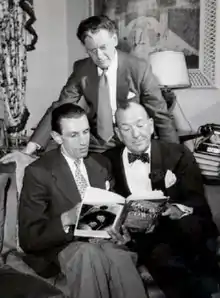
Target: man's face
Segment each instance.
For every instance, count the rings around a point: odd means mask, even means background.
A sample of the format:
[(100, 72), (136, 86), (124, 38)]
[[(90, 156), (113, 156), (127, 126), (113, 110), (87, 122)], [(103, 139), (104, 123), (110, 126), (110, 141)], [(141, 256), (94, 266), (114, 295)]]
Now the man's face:
[(61, 119), (60, 125), (61, 127), (61, 134), (56, 133), (58, 132), (53, 132), (52, 136), (57, 143), (61, 145), (64, 153), (68, 156), (74, 159), (77, 159), (82, 158), (87, 156), (88, 152), (90, 137), (90, 130), (88, 121), (87, 117), (84, 115), (78, 118), (65, 118)]
[(102, 69), (104, 69), (108, 68), (115, 55), (115, 47), (116, 47), (118, 43), (118, 39), (116, 34), (111, 33), (104, 29), (100, 29), (98, 32), (94, 33), (88, 33), (87, 37), (85, 38), (84, 45), (86, 49), (88, 54), (96, 65)]
[(139, 154), (145, 152), (148, 148), (151, 142), (151, 136), (154, 130), (153, 125), (153, 119), (149, 118), (146, 112), (142, 106), (132, 103), (131, 103), (130, 107), (125, 110), (120, 110), (117, 115), (117, 123), (118, 127), (116, 129), (117, 134), (119, 138), (132, 153)]

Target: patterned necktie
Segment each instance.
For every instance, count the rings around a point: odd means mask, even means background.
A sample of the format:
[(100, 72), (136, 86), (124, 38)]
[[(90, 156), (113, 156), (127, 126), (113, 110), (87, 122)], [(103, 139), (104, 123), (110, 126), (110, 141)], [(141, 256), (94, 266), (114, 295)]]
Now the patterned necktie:
[(75, 173), (75, 181), (79, 192), (82, 199), (84, 198), (85, 192), (88, 186), (87, 180), (85, 178), (82, 173), (80, 169), (81, 161), (82, 160), (78, 159), (74, 161), (74, 163), (76, 168)]
[(149, 163), (149, 155), (148, 153), (136, 154), (132, 153), (128, 153), (128, 158), (129, 164), (135, 162), (136, 160), (140, 160), (144, 163), (147, 163), (145, 162)]
[(106, 75), (106, 71), (105, 69), (99, 79), (98, 100), (97, 121), (97, 132), (100, 138), (106, 142), (108, 142), (114, 134), (113, 125), (112, 114), (112, 110), (110, 102), (110, 93), (107, 76)]

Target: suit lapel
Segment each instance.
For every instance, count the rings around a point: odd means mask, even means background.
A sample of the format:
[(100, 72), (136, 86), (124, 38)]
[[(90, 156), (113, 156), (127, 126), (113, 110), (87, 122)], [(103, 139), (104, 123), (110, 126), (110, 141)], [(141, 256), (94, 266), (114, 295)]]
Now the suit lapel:
[(165, 167), (161, 150), (160, 146), (158, 141), (152, 140), (151, 145), (151, 170), (150, 177), (152, 185), (152, 189), (162, 190), (164, 192), (166, 192), (165, 183), (164, 179), (166, 171)]
[(57, 152), (57, 156), (53, 165), (52, 171), (52, 175), (55, 185), (62, 193), (64, 197), (72, 203), (76, 204), (77, 203), (81, 201), (81, 198), (76, 185), (75, 181), (68, 164), (64, 157), (63, 156), (58, 148)]
[(88, 156), (88, 157), (84, 159), (84, 161), (86, 168), (88, 176), (90, 183), (91, 186), (94, 187), (105, 189), (105, 180), (101, 172), (101, 168), (99, 167), (97, 167), (97, 162), (90, 156)]
[(115, 174), (117, 181), (118, 189), (123, 196), (126, 197), (130, 195), (131, 193), (127, 182), (124, 165), (123, 162), (123, 155), (124, 147), (121, 147), (115, 155), (116, 156), (115, 169)]
[(93, 62), (91, 58), (89, 58), (88, 61), (88, 65), (87, 70), (88, 68), (87, 81), (87, 88), (86, 93), (88, 94), (88, 98), (92, 103), (94, 107), (94, 111), (97, 112), (98, 95), (98, 91), (99, 79), (97, 67)]
[(126, 58), (126, 55), (120, 51), (118, 51), (118, 59), (117, 78), (117, 90), (116, 92), (117, 106), (123, 105), (123, 103), (127, 101), (127, 96), (129, 91), (130, 83), (129, 85), (128, 74), (128, 70)]

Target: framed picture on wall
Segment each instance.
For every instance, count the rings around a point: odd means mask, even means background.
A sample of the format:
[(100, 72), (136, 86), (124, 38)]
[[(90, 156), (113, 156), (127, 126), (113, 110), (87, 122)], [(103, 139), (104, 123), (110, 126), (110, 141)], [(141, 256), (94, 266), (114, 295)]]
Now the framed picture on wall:
[(176, 50), (184, 53), (191, 78), (193, 86), (202, 87), (207, 87), (215, 85), (216, 61), (216, 22), (217, 0), (117, 0), (94, 0), (94, 14), (104, 14), (116, 21), (119, 31), (119, 49), (129, 52), (143, 58), (147, 58), (149, 53), (160, 50)]
[(102, 7), (103, 13), (114, 19), (117, 23), (119, 31), (120, 48), (125, 51), (131, 52), (141, 57), (147, 57), (150, 52), (166, 49), (172, 50), (183, 51), (186, 58), (188, 68), (199, 68), (199, 35), (200, 13), (200, 0), (116, 0), (109, 0), (107, 1), (103, 1)]

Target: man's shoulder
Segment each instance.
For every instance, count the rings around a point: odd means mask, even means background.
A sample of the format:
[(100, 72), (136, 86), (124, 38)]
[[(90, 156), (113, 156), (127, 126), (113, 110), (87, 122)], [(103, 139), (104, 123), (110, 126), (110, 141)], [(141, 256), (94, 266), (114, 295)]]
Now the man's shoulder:
[(108, 158), (102, 154), (100, 153), (89, 153), (85, 160), (87, 160), (95, 167), (101, 168), (105, 168), (108, 169), (110, 165), (110, 162)]
[(58, 149), (54, 149), (45, 153), (40, 157), (34, 161), (34, 162), (29, 165), (28, 164), (27, 170), (29, 170), (35, 168), (43, 169), (47, 169), (51, 168), (58, 156)]
[(80, 69), (84, 70), (83, 69), (88, 67), (92, 62), (91, 58), (87, 57), (82, 59), (76, 60), (73, 64), (73, 70), (75, 71), (79, 71)]
[(126, 66), (128, 66), (132, 68), (133, 69), (140, 70), (140, 68), (146, 69), (149, 64), (149, 63), (146, 57), (146, 59), (141, 58), (129, 53), (123, 52), (119, 50), (118, 51), (118, 59), (122, 59), (122, 60), (126, 61)]
[(170, 158), (171, 160), (177, 158), (177, 157), (180, 158), (183, 156), (193, 156), (193, 153), (189, 150), (188, 146), (187, 148), (184, 144), (173, 143), (160, 140), (154, 140), (153, 142), (157, 145), (155, 146), (159, 146), (162, 153), (168, 159)]
[(109, 159), (112, 165), (114, 166), (119, 163), (120, 160), (125, 147), (122, 143), (121, 145), (119, 145), (113, 148), (108, 150), (105, 152), (105, 156)]

